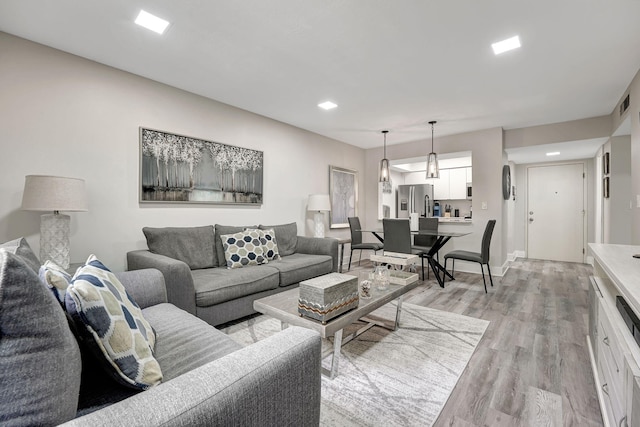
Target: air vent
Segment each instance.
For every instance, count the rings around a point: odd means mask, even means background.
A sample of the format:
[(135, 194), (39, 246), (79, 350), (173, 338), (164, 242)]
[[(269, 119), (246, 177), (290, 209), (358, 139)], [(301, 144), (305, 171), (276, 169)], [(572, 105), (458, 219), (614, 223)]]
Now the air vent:
[(620, 116), (622, 116), (629, 107), (630, 103), (630, 100), (629, 93), (621, 103), (620, 106)]

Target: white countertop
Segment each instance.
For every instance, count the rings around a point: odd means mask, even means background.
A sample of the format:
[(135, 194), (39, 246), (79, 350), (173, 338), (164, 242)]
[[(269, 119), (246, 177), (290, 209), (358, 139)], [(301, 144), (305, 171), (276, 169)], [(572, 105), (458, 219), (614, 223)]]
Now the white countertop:
[(472, 218), (466, 219), (463, 217), (438, 217), (439, 222), (442, 223), (472, 223)]
[(640, 260), (631, 256), (635, 254), (640, 254), (640, 246), (608, 244), (603, 244), (589, 243), (589, 248), (595, 259), (613, 282), (627, 302), (629, 303), (636, 313), (640, 313)]

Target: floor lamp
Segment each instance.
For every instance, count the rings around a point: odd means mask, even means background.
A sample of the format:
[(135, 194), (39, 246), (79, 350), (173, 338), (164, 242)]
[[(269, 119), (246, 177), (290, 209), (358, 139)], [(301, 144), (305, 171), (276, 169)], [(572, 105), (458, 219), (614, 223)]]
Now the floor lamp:
[(330, 199), (328, 194), (313, 194), (309, 196), (307, 211), (315, 211), (314, 218), (314, 237), (325, 237), (324, 218), (323, 211), (330, 211), (331, 209)]
[(40, 244), (40, 261), (43, 263), (49, 259), (61, 267), (67, 269), (70, 263), (69, 249), (70, 219), (68, 215), (60, 214), (60, 211), (87, 211), (87, 200), (84, 179), (36, 175), (26, 175), (21, 209), (33, 211), (49, 211), (54, 213), (41, 215)]

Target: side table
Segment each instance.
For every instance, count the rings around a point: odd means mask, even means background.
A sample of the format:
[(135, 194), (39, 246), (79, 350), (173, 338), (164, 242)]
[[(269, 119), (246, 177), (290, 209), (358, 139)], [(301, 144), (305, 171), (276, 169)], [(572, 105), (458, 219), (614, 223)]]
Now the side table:
[(343, 271), (344, 248), (344, 245), (348, 243), (352, 243), (350, 238), (343, 238), (331, 237), (338, 241), (339, 249), (339, 255), (338, 253), (339, 261), (338, 272), (342, 273)]

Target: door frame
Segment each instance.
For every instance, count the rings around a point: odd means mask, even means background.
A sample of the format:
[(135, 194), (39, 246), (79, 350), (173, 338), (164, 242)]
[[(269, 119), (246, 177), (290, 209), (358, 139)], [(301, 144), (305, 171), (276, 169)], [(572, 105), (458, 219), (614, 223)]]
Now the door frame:
[(588, 186), (589, 172), (587, 164), (588, 159), (582, 159), (580, 160), (570, 161), (550, 162), (525, 164), (525, 177), (526, 200), (523, 220), (525, 228), (525, 258), (529, 258), (528, 248), (529, 232), (529, 223), (528, 219), (529, 205), (529, 193), (528, 189), (529, 179), (529, 168), (551, 166), (561, 166), (579, 164), (583, 166), (583, 197), (582, 201), (583, 205), (583, 230), (582, 245), (583, 251), (582, 262), (586, 264), (587, 258), (587, 250), (589, 211), (588, 206)]

